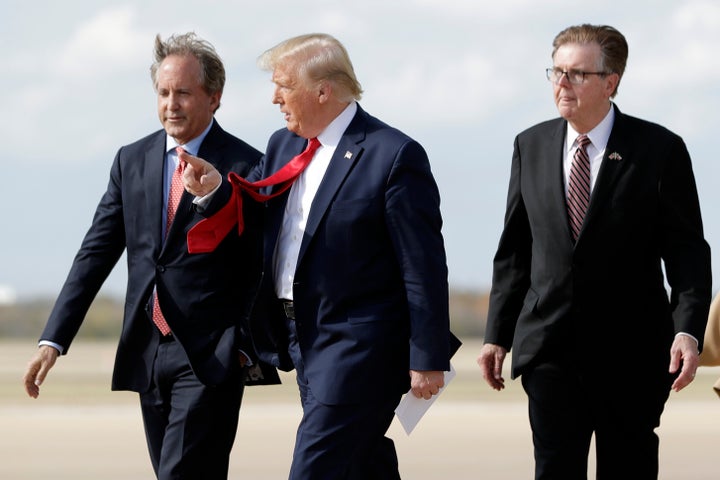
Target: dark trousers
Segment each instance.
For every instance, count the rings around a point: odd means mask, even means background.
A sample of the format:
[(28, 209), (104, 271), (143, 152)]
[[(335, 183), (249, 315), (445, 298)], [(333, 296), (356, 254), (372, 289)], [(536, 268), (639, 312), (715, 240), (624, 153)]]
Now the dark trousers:
[(521, 376), (523, 386), (529, 398), (529, 414), (533, 437), (536, 467), (535, 480), (587, 480), (588, 456), (592, 435), (595, 434), (597, 480), (656, 480), (658, 476), (658, 454), (659, 440), (655, 432), (670, 391), (670, 375), (655, 374), (654, 378), (646, 372), (638, 372), (638, 378), (626, 378), (617, 369), (614, 374), (583, 371), (563, 362), (546, 362), (535, 367)]
[(228, 475), (229, 457), (235, 438), (241, 401), (244, 388), (240, 377), (221, 386), (209, 387), (201, 383), (192, 371), (187, 356), (178, 341), (172, 341), (159, 344), (153, 370), (153, 385), (148, 392), (140, 394), (141, 405), (148, 447), (154, 471), (159, 480), (226, 480)]
[(399, 480), (398, 462), (393, 440), (384, 436), (393, 419), (395, 409), (400, 400), (400, 396), (389, 396), (378, 391), (378, 400), (366, 403), (335, 405), (327, 405), (320, 402), (313, 396), (311, 386), (304, 375), (304, 367), (297, 340), (294, 321), (289, 320), (290, 344), (289, 351), (295, 366), (303, 411), (303, 415), (297, 431), (295, 446), (289, 480)]

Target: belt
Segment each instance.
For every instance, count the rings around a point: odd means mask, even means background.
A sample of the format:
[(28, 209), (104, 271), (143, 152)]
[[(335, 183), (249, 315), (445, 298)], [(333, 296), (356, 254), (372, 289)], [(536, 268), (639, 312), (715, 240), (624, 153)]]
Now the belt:
[(295, 320), (295, 313), (294, 302), (290, 300), (280, 299), (281, 308), (286, 318), (291, 320)]

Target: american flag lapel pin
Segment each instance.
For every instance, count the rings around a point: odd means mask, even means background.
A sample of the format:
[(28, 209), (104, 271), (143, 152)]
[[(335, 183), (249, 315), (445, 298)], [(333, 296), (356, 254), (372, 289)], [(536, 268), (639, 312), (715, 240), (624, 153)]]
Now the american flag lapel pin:
[(346, 151), (344, 157), (346, 159), (352, 159), (353, 153), (349, 151)]
[(622, 160), (622, 156), (618, 153), (617, 152), (613, 152), (607, 157), (611, 160), (615, 160), (618, 161)]

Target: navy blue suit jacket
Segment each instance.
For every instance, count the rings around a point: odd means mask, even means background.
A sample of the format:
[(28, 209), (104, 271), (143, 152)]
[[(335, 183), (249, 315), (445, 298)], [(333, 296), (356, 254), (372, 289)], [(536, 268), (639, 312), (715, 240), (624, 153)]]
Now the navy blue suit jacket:
[[(420, 144), (358, 108), (357, 113), (342, 137), (312, 204), (298, 260), (293, 291), (299, 341), (306, 375), (316, 399), (327, 404), (354, 403), (377, 397), (379, 391), (389, 395), (402, 394), (409, 388), (409, 370), (448, 370), (452, 335), (449, 330), (447, 266), (441, 228), (440, 197), (426, 154)], [(251, 332), (260, 357), (281, 369), (293, 369), (287, 351), (287, 335), (284, 319), (279, 313), (273, 279), (273, 256), (288, 196), (288, 192), (266, 203), (263, 282), (251, 323)], [(249, 179), (265, 178), (276, 171), (305, 148), (308, 141), (284, 129), (272, 134), (265, 155)]]
[[(163, 176), (166, 133), (161, 130), (118, 150), (111, 169), (108, 187), (97, 208), (95, 215), (53, 309), (41, 338), (62, 345), (66, 353), (99, 289), (125, 250), (127, 255), (128, 278), (123, 325), (116, 356), (112, 384), (114, 390), (146, 391), (150, 383), (153, 359), (159, 335), (149, 315), (149, 301), (155, 286), (166, 319), (174, 334), (186, 351), (194, 371), (202, 382), (209, 385), (219, 384), (238, 368), (238, 347), (252, 351), (244, 328), (260, 275), (260, 245), (258, 237), (229, 235), (213, 253), (192, 255), (187, 252), (187, 230), (203, 218), (192, 209), (192, 196), (184, 191), (174, 221), (163, 244), (162, 238)], [(210, 162), (223, 174), (233, 171), (244, 176), (259, 159), (262, 153), (226, 132), (215, 121), (199, 150), (199, 155)]]

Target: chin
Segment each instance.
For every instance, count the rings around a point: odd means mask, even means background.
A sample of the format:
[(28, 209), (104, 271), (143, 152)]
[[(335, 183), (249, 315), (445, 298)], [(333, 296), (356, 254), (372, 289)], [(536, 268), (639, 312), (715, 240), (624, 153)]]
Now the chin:
[(572, 118), (575, 111), (575, 109), (566, 107), (558, 107), (558, 111), (561, 117), (567, 120), (571, 119)]

